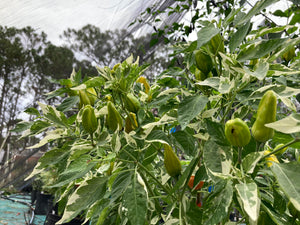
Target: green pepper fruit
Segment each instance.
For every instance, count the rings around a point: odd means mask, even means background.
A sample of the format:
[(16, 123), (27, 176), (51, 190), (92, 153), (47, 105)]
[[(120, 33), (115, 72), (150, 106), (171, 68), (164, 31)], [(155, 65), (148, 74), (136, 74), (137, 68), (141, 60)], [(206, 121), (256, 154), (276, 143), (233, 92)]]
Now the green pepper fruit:
[(80, 100), (79, 104), (79, 108), (81, 108), (86, 105), (91, 105), (90, 99), (89, 98), (85, 90), (79, 90), (79, 93), (78, 91)]
[[(280, 155), (284, 153), (287, 149), (289, 147), (286, 147), (284, 148), (274, 154), (279, 155)], [(284, 144), (280, 144), (278, 145), (274, 148), (274, 152), (275, 151), (280, 148), (284, 146)]]
[(287, 62), (288, 62), (296, 56), (295, 53), (295, 48), (293, 47), (290, 49), (282, 55), (283, 59)]
[(275, 94), (272, 90), (268, 90), (263, 96), (259, 104), (258, 108), (256, 121), (254, 123), (252, 129), (252, 134), (256, 141), (261, 142), (265, 142), (270, 139), (274, 136), (274, 130), (271, 128), (265, 127), (265, 124), (275, 122), (276, 118), (277, 103), (277, 99)]
[(124, 100), (124, 104), (126, 109), (130, 112), (137, 113), (141, 106), (139, 101), (132, 93), (128, 93), (125, 97)]
[(94, 109), (92, 106), (88, 105), (86, 105), (83, 110), (82, 117), (82, 123), (84, 130), (88, 133), (92, 135), (96, 130), (98, 126), (98, 121), (95, 114)]
[(91, 103), (89, 104), (93, 106), (97, 98), (97, 93), (93, 87), (89, 88), (87, 88), (86, 91), (88, 97), (90, 102)]
[(175, 177), (179, 175), (181, 172), (182, 168), (179, 160), (177, 156), (172, 149), (172, 148), (170, 145), (166, 144), (164, 144), (164, 164), (167, 172), (171, 177)]
[(211, 58), (209, 54), (207, 54), (204, 50), (200, 49), (195, 52), (195, 56), (196, 66), (200, 71), (206, 75), (211, 71), (213, 67), (213, 63)]
[(117, 130), (117, 127), (120, 131), (121, 130), (123, 126), (123, 122), (120, 114), (116, 109), (114, 105), (110, 100), (107, 104), (107, 108), (108, 112), (106, 119), (106, 124), (108, 129), (113, 132)]
[(208, 78), (212, 77), (212, 73), (210, 72), (207, 74), (205, 74), (198, 69), (196, 67), (195, 72), (195, 76), (196, 80), (201, 81), (203, 81), (207, 79)]
[(251, 138), (251, 136), (250, 131), (248, 126), (244, 121), (239, 118), (235, 118), (235, 119), (227, 121), (225, 125), (225, 135), (230, 144), (237, 147), (243, 147), (249, 143)]
[(95, 102), (95, 101), (97, 98), (97, 94), (94, 88), (88, 88), (85, 90), (79, 90), (78, 92), (80, 100), (79, 105), (80, 109), (81, 108), (86, 105), (91, 105), (93, 106)]
[(125, 122), (125, 131), (126, 133), (130, 133), (131, 131), (136, 129), (138, 126), (137, 120), (136, 118), (136, 114), (131, 112), (130, 111), (129, 116), (126, 117)]

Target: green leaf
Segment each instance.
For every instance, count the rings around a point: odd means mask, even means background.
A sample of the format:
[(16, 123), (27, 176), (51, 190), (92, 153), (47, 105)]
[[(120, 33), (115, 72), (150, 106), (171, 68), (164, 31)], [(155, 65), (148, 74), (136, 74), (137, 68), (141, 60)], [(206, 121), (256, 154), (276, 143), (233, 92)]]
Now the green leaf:
[(189, 198), (188, 201), (187, 205), (188, 204), (186, 212), (186, 217), (185, 219), (189, 222), (186, 224), (202, 224), (202, 210), (197, 206), (196, 201), (191, 201)]
[[(208, 218), (205, 218), (204, 225), (214, 225), (218, 224), (223, 220), (228, 217), (228, 215), (233, 196), (233, 190), (232, 183), (230, 180), (226, 181), (221, 180), (223, 181), (217, 183), (215, 187), (219, 190), (214, 190), (209, 198), (208, 204), (210, 205), (206, 206), (204, 204), (204, 210), (205, 210), (204, 214)], [(227, 182), (224, 184), (222, 183)]]
[(41, 147), (50, 142), (54, 140), (55, 140), (59, 139), (63, 137), (63, 132), (65, 132), (61, 129), (55, 129), (57, 130), (52, 130), (48, 132), (47, 132), (46, 136), (42, 139), (41, 138), (40, 142), (32, 146), (26, 148), (28, 149), (32, 149)]
[(73, 70), (70, 76), (70, 79), (72, 86), (75, 86), (79, 84), (81, 80), (82, 76), (81, 75), (81, 71), (80, 69), (77, 73), (73, 67)]
[(250, 27), (250, 22), (249, 20), (246, 24), (239, 27), (236, 32), (234, 32), (230, 39), (229, 46), (230, 52), (232, 52), (233, 53), (234, 51), (240, 44), (244, 39), (247, 34)]
[(193, 119), (204, 109), (208, 101), (207, 97), (202, 95), (195, 95), (193, 96), (189, 96), (185, 98), (179, 103), (178, 112), (178, 121), (180, 124), (183, 131), (185, 128), (190, 122)]
[(280, 225), (284, 225), (289, 224), (287, 219), (285, 215), (286, 214), (280, 214), (274, 210), (272, 206), (271, 207), (268, 203), (264, 203), (262, 200), (261, 204), (261, 208), (263, 209), (262, 213), (264, 210), (267, 214), (265, 215), (268, 217), (264, 219), (267, 219), (263, 222), (267, 222), (264, 224), (269, 224), (274, 225), (272, 224)]
[(218, 90), (220, 83), (220, 78), (216, 77), (211, 77), (213, 78), (208, 78), (203, 81), (195, 83), (197, 84), (195, 85), (207, 86), (211, 87), (217, 90)]
[(197, 151), (196, 146), (195, 138), (190, 134), (188, 132), (184, 131), (181, 130), (171, 134), (173, 135), (171, 136), (175, 137), (175, 139), (179, 146), (182, 151), (189, 156), (194, 156)]
[(265, 124), (266, 127), (272, 128), (275, 130), (286, 134), (290, 134), (300, 132), (300, 115), (299, 113), (295, 114), (292, 114), (278, 121), (271, 123)]
[(77, 159), (69, 163), (69, 164), (67, 168), (61, 173), (59, 175), (57, 183), (56, 183), (50, 187), (60, 187), (65, 185), (71, 182), (76, 179), (81, 178), (93, 168), (97, 163), (97, 162), (90, 161), (91, 157), (88, 155), (82, 155), (81, 157), (75, 158)]
[(229, 24), (233, 22), (235, 16), (239, 13), (242, 8), (242, 7), (238, 8), (239, 9), (232, 8), (228, 16), (224, 19), (223, 23), (223, 27), (226, 28)]
[(263, 152), (252, 152), (250, 153), (244, 157), (242, 162), (243, 168), (246, 173), (252, 174), (257, 164), (260, 160), (263, 155)]
[(269, 40), (262, 40), (258, 42), (254, 45), (249, 46), (246, 50), (241, 51), (237, 58), (238, 61), (243, 62), (247, 60), (253, 59), (257, 59), (263, 57), (271, 52), (275, 50), (279, 47), (283, 45), (287, 39), (271, 39)]
[(24, 112), (28, 114), (33, 115), (40, 116), (40, 115), (39, 111), (35, 108), (31, 107), (32, 108), (27, 108)]
[(12, 132), (22, 132), (28, 129), (32, 126), (33, 122), (21, 121), (22, 122), (18, 122), (15, 127), (15, 128), (10, 131)]
[(224, 124), (218, 122), (214, 122), (214, 121), (208, 119), (207, 121), (206, 119), (206, 125), (208, 133), (213, 141), (217, 143), (219, 145), (230, 146), (230, 145), (226, 137), (225, 136), (225, 128)]
[(262, 58), (255, 66), (253, 73), (252, 71), (251, 71), (246, 67), (244, 67), (245, 72), (250, 75), (257, 78), (257, 79), (262, 80), (266, 77), (269, 70), (269, 63), (266, 62), (266, 60), (262, 60)]
[(290, 25), (286, 25), (284, 26), (278, 26), (270, 28), (266, 27), (262, 27), (262, 29), (261, 29), (257, 32), (255, 32), (255, 38), (257, 38), (265, 35), (271, 33), (277, 33), (281, 32), (290, 28), (291, 28), (295, 27)]
[(158, 39), (156, 38), (152, 38), (150, 42), (150, 47), (154, 46), (155, 45), (158, 43)]
[(57, 105), (57, 110), (64, 112), (69, 110), (73, 108), (72, 107), (76, 106), (76, 105), (79, 101), (79, 96), (72, 96), (70, 97), (69, 97), (63, 100), (63, 101), (58, 107)]
[(168, 144), (169, 142), (169, 140), (166, 134), (161, 130), (152, 130), (150, 134), (147, 136), (146, 141), (147, 142), (151, 143), (154, 142), (158, 142), (164, 144)]
[(68, 89), (66, 88), (60, 88), (56, 90), (45, 94), (47, 96), (46, 100), (47, 98), (47, 100), (52, 98), (54, 97), (61, 96), (68, 92)]
[(39, 102), (40, 103), (38, 103), (42, 110), (44, 117), (45, 117), (52, 122), (57, 125), (61, 127), (68, 127), (68, 122), (66, 116), (61, 112), (55, 109), (53, 106), (47, 105), (44, 104)]
[(300, 171), (300, 162), (291, 162), (287, 163), (283, 163), (279, 164), (274, 163), (271, 167), (271, 169), (277, 180), (280, 186), (283, 190), (289, 199), (298, 211), (300, 211), (300, 181), (299, 177)]
[(232, 159), (232, 155), (231, 148), (228, 146), (221, 146), (217, 145), (214, 141), (210, 140), (208, 140), (204, 145), (203, 156), (203, 160), (209, 176), (214, 179), (214, 176), (225, 176), (230, 174)]
[(272, 14), (279, 17), (289, 17), (290, 15), (290, 10), (287, 10), (283, 12), (283, 11), (278, 9)]
[[(273, 138), (272, 139), (275, 143), (279, 144), (283, 143), (284, 144), (288, 143), (294, 140), (294, 137), (293, 136), (289, 134), (285, 134), (280, 132), (275, 132), (275, 134)], [(300, 149), (300, 142), (297, 142), (291, 145), (289, 146), (295, 148)]]
[(104, 83), (104, 81), (102, 77), (94, 77), (90, 79), (89, 79), (85, 82), (83, 83), (85, 84), (87, 88), (92, 87), (101, 87)]
[[(160, 79), (156, 82), (162, 86), (166, 86), (171, 88), (175, 88), (179, 86), (180, 85), (178, 80), (175, 79), (175, 74), (173, 72), (172, 76), (169, 76), (165, 75), (160, 78)], [(177, 71), (175, 72), (179, 73), (182, 71), (178, 72)], [(170, 73), (165, 73), (168, 74)], [(174, 77), (172, 77), (173, 75)], [(171, 74), (171, 71), (170, 72)]]
[(65, 148), (61, 147), (63, 148), (57, 148), (51, 149), (51, 150), (46, 152), (39, 160), (40, 164), (40, 167), (47, 167), (51, 165), (60, 164), (62, 160), (64, 160), (70, 153), (68, 150), (68, 148)]
[(258, 196), (258, 191), (257, 186), (254, 182), (252, 183), (244, 183), (236, 184), (235, 187), (241, 200), (242, 204), (244, 210), (250, 218), (250, 221), (254, 221), (253, 222), (257, 221), (259, 214), (260, 204), (260, 200)]
[(198, 30), (197, 37), (198, 37), (197, 42), (197, 48), (199, 48), (207, 43), (216, 35), (220, 32), (219, 29), (215, 28), (214, 25), (210, 24), (210, 25), (203, 28), (199, 31)]
[(157, 95), (155, 99), (153, 99), (152, 103), (151, 101), (151, 106), (158, 107), (164, 104), (170, 99), (174, 98), (175, 96), (180, 94), (180, 89), (176, 88), (172, 88), (161, 92), (161, 93)]
[[(85, 224), (88, 220), (93, 221), (97, 221), (96, 225), (104, 225), (104, 223), (110, 210), (109, 204), (109, 200), (105, 198), (103, 198), (101, 199), (96, 201), (88, 210), (86, 214), (86, 219), (84, 222)], [(93, 224), (95, 224), (94, 222)]]
[(253, 15), (254, 16), (267, 7), (272, 4), (280, 0), (262, 0), (257, 2), (256, 3), (253, 8), (251, 8), (249, 12), (245, 14), (243, 18), (241, 18), (237, 25), (238, 26), (242, 25), (252, 19)]
[(278, 51), (271, 55), (271, 57), (267, 60), (270, 62), (272, 62), (283, 55), (283, 54), (287, 52), (292, 48), (300, 43), (300, 37), (296, 37), (298, 38), (289, 39), (285, 39), (282, 43), (282, 44), (277, 47), (280, 47), (280, 51)]
[(32, 135), (36, 135), (36, 134), (40, 133), (52, 125), (49, 122), (41, 120), (38, 120), (34, 122), (30, 128), (30, 131)]
[(226, 94), (230, 92), (234, 87), (234, 82), (230, 81), (231, 80), (227, 77), (221, 77), (220, 80), (220, 84), (218, 90), (221, 94)]
[(110, 202), (112, 203), (120, 197), (128, 187), (128, 186), (132, 181), (132, 172), (128, 171), (124, 171), (120, 172), (114, 181), (112, 187), (111, 193), (111, 197)]
[(145, 166), (153, 162), (153, 161), (156, 157), (158, 153), (157, 149), (155, 148), (154, 144), (152, 144), (146, 149), (145, 154), (146, 155), (144, 155), (142, 164)]
[(84, 210), (88, 208), (99, 199), (100, 199), (105, 195), (106, 191), (107, 178), (105, 177), (92, 177), (92, 178), (83, 182), (75, 191), (69, 198), (63, 215), (61, 219), (58, 223), (65, 223), (76, 217), (78, 215)]
[(123, 203), (125, 208), (127, 208), (128, 212), (128, 218), (132, 225), (133, 224), (145, 224), (145, 219), (146, 219), (145, 215), (147, 214), (147, 199), (146, 194), (143, 188), (137, 181), (136, 174), (134, 180), (133, 178), (132, 186), (128, 188), (127, 189), (124, 194), (123, 199)]

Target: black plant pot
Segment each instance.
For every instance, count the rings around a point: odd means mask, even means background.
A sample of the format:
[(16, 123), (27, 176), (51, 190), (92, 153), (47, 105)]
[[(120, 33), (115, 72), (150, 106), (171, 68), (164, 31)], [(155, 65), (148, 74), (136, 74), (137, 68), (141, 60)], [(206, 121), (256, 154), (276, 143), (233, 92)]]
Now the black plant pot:
[(31, 204), (35, 204), (33, 203), (35, 202), (38, 191), (34, 189), (31, 191)]
[(53, 200), (53, 196), (48, 194), (44, 194), (39, 192), (36, 195), (36, 201), (34, 213), (37, 215), (47, 215), (47, 214), (50, 210), (52, 208)]
[[(44, 225), (55, 225), (55, 223), (59, 221), (62, 217), (51, 213), (50, 211), (47, 215)], [(74, 219), (70, 221), (70, 222), (62, 224), (63, 225), (80, 225), (84, 222), (82, 220)], [(90, 223), (88, 222), (83, 225), (87, 225)]]

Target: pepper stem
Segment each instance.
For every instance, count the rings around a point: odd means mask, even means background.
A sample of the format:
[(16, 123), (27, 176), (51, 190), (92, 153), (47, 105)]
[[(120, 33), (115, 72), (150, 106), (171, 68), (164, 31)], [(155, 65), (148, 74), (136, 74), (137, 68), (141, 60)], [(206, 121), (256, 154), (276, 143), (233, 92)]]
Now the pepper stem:
[(242, 160), (242, 147), (238, 147), (238, 162), (241, 166)]

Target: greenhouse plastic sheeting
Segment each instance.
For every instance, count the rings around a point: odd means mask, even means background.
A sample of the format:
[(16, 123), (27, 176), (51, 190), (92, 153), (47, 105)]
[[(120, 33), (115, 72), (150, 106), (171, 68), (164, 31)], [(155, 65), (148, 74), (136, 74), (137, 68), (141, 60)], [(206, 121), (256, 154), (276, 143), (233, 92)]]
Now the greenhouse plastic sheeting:
[(8, 196), (0, 196), (0, 224), (3, 225), (20, 225), (31, 224), (40, 225), (44, 224), (45, 218), (47, 216), (41, 215), (32, 215), (31, 204), (30, 206), (31, 201), (31, 197), (28, 195), (10, 195)]

